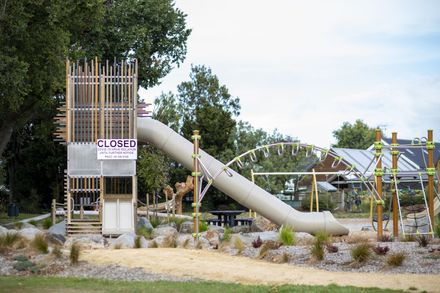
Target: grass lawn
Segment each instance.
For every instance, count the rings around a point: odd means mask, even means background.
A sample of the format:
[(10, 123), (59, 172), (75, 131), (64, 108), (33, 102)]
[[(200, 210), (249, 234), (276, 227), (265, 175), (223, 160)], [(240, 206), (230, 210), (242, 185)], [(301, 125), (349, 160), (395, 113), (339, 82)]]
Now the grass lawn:
[(0, 213), (0, 225), (2, 225), (19, 221), (25, 219), (35, 217), (40, 215), (42, 214), (34, 214), (24, 213), (20, 213), (18, 217), (11, 217), (13, 218), (8, 217), (7, 213)]
[(130, 282), (124, 281), (109, 281), (98, 279), (84, 279), (70, 278), (48, 277), (0, 277), (0, 292), (10, 293), (21, 292), (43, 292), (47, 293), (56, 292), (173, 292), (180, 293), (186, 292), (190, 293), (203, 292), (219, 292), (223, 293), (234, 292), (297, 292), (327, 292), (325, 293), (340, 292), (403, 292), (394, 290), (385, 290), (374, 288), (366, 289), (354, 287), (340, 287), (335, 285), (323, 286), (296, 286), (292, 285), (274, 286), (260, 286), (232, 284), (216, 282), (172, 282), (168, 281), (148, 282), (142, 282), (134, 281)]

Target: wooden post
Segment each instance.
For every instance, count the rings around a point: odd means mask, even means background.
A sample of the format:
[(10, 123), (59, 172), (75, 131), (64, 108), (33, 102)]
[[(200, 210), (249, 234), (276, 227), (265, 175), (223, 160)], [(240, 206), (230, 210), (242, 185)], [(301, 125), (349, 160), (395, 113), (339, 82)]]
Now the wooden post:
[(192, 138), (193, 140), (193, 169), (194, 171), (192, 175), (193, 177), (193, 187), (194, 185), (193, 194), (194, 194), (193, 199), (193, 203), (194, 213), (193, 215), (194, 231), (193, 235), (195, 241), (199, 239), (199, 213), (198, 215), (199, 209), (199, 193), (198, 195), (199, 187), (199, 173), (199, 164), (198, 160), (199, 152), (199, 144), (200, 136), (198, 130), (194, 130)]
[[(435, 170), (433, 162), (433, 153), (435, 145), (433, 141), (433, 130), (431, 129), (429, 130), (428, 131), (428, 138), (426, 144), (426, 148), (428, 152), (428, 165), (426, 171), (427, 169), (428, 179), (428, 205), (429, 215), (431, 222), (431, 226), (434, 227), (434, 219), (435, 221), (434, 214), (434, 180)], [(434, 231), (430, 230), (432, 237)]]
[(313, 181), (315, 193), (316, 207), (316, 212), (319, 212), (319, 197), (318, 192), (317, 181), (315, 171), (316, 170), (312, 169), (313, 175)]
[(375, 142), (374, 146), (376, 151), (375, 154), (377, 163), (375, 171), (376, 183), (376, 188), (379, 199), (376, 199), (377, 209), (377, 237), (378, 239), (382, 238), (383, 234), (383, 207), (382, 184), (382, 177), (383, 173), (382, 164), (382, 159), (381, 157), (382, 153), (381, 130), (376, 128), (375, 138)]
[(56, 199), (52, 199), (52, 210), (51, 208), (52, 214), (51, 212), (52, 220), (52, 224), (54, 225), (56, 222)]
[[(392, 187), (393, 193), (392, 207), (393, 211), (393, 234), (394, 238), (398, 238), (399, 229), (398, 228), (398, 211), (399, 207), (398, 202), (398, 190), (396, 189), (397, 183), (398, 182), (395, 182), (395, 186)], [(398, 156), (399, 152), (397, 148), (398, 144), (397, 143), (397, 133), (393, 131), (392, 136), (391, 146), (392, 162), (392, 167), (391, 172), (393, 175), (393, 179), (390, 181), (393, 182), (394, 180), (394, 174), (395, 176), (395, 180), (397, 180), (398, 167)]]

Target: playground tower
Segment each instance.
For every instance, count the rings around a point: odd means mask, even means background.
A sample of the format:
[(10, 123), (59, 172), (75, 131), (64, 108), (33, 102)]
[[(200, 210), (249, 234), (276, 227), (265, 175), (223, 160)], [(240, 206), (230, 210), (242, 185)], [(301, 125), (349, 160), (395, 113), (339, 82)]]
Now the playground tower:
[(111, 235), (116, 235), (134, 231), (137, 199), (136, 159), (137, 155), (136, 123), (137, 111), (137, 62), (123, 60), (119, 62), (101, 64), (96, 59), (90, 62), (66, 62), (66, 99), (63, 117), (58, 118), (61, 126), (57, 134), (67, 145), (67, 163), (65, 199), (66, 225), (68, 234), (95, 233)]

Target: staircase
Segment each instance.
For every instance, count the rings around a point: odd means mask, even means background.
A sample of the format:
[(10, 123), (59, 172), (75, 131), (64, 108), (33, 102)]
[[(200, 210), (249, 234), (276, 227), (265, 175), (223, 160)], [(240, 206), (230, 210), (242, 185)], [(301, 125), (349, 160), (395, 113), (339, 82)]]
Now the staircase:
[(98, 221), (94, 220), (80, 220), (76, 219), (71, 221), (71, 223), (67, 225), (67, 232), (66, 230), (67, 235), (71, 235), (90, 234), (101, 234), (102, 232), (102, 223)]

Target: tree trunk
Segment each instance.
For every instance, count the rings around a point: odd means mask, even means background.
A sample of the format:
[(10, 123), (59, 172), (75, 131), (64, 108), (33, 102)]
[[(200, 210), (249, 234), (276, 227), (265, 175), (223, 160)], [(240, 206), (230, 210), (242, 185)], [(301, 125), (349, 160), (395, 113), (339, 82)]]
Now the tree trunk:
[(0, 128), (0, 158), (1, 156), (5, 150), (12, 136), (14, 129), (15, 122), (11, 119), (9, 120), (4, 121)]
[(184, 183), (176, 183), (175, 185), (176, 189), (176, 193), (175, 194), (173, 190), (169, 185), (164, 188), (163, 191), (168, 197), (175, 198), (176, 214), (182, 214), (183, 212), (183, 203), (182, 205), (183, 198), (188, 192), (192, 191), (194, 187), (193, 184), (193, 178), (192, 176), (188, 176), (186, 182)]

